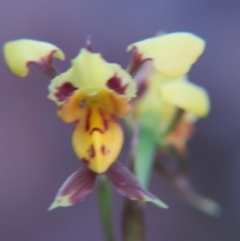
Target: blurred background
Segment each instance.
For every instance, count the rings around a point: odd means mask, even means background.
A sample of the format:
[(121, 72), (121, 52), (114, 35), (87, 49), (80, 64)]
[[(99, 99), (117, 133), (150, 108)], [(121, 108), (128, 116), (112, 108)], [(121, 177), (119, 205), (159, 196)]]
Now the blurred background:
[[(120, 63), (125, 68), (131, 55), (125, 52), (126, 46), (132, 42), (153, 36), (159, 31), (173, 32), (178, 31), (190, 31), (206, 39), (207, 45), (205, 53), (191, 70), (190, 79), (208, 90), (211, 98), (212, 110), (208, 117), (198, 122), (196, 133), (190, 142), (191, 164), (194, 184), (201, 193), (217, 201), (223, 207), (223, 215), (218, 218), (210, 217), (181, 202), (175, 194), (160, 177), (153, 175), (150, 190), (171, 206), (169, 210), (162, 210), (150, 204), (146, 207), (147, 241), (240, 241), (240, 140), (240, 19), (240, 0), (175, 0), (149, 1), (132, 0), (128, 1), (92, 0), (0, 0), (0, 44), (16, 38), (30, 38), (48, 41), (55, 44), (65, 51), (67, 59), (64, 63), (56, 62), (62, 72), (69, 67), (69, 60), (76, 56), (80, 48), (84, 46), (86, 37), (91, 34), (94, 50), (100, 52), (108, 61)], [(47, 211), (58, 189), (65, 179), (79, 167), (79, 162), (72, 150), (70, 141), (72, 126), (62, 123), (56, 116), (56, 106), (46, 98), (48, 81), (37, 68), (32, 67), (30, 75), (23, 79), (14, 76), (7, 68), (1, 54), (0, 61), (0, 188), (0, 241), (7, 241), (80, 241), (103, 241), (104, 237), (101, 228), (96, 193), (92, 194), (83, 202), (70, 208)], [(116, 232), (120, 241), (120, 221), (122, 197), (115, 193), (112, 209), (114, 216)], [(129, 140), (124, 147), (128, 148)], [(125, 157), (124, 152), (121, 157)]]

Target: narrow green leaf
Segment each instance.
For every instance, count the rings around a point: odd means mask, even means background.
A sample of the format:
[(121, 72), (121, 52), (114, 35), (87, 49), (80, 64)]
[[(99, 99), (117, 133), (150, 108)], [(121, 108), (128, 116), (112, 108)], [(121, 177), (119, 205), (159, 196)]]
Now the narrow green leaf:
[(98, 184), (98, 189), (97, 187), (98, 193), (99, 203), (100, 209), (100, 213), (101, 215), (103, 228), (105, 233), (106, 241), (114, 241), (114, 234), (112, 222), (111, 212), (111, 208), (112, 193), (112, 189), (111, 185), (108, 180), (104, 175), (102, 175), (99, 177)]
[(148, 114), (144, 116), (141, 120), (138, 139), (136, 149), (134, 167), (134, 171), (138, 179), (142, 186), (146, 188), (148, 187), (149, 179), (151, 174), (153, 163), (155, 158), (155, 154), (157, 146), (158, 140), (158, 133), (156, 129), (158, 125), (159, 118), (156, 118), (155, 114), (153, 113), (148, 113)]
[(144, 212), (142, 203), (134, 201), (127, 199), (126, 198), (123, 206), (122, 219), (122, 230), (123, 240), (126, 241), (131, 241), (135, 240), (140, 241), (144, 241), (145, 239), (145, 223)]
[(155, 138), (152, 133), (151, 131), (141, 128), (139, 134), (138, 145), (137, 143), (135, 158), (135, 173), (139, 181), (144, 188), (148, 187), (149, 179), (149, 178), (151, 174), (153, 163), (155, 158), (156, 142)]

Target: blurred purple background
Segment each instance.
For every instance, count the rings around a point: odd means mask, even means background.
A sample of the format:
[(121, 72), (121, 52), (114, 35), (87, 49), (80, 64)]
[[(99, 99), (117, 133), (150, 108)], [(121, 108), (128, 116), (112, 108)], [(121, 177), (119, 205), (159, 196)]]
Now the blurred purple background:
[[(67, 59), (64, 63), (56, 62), (63, 71), (69, 66), (69, 60), (73, 58), (85, 43), (86, 36), (92, 35), (94, 50), (101, 52), (108, 61), (126, 66), (130, 55), (124, 51), (126, 46), (135, 41), (152, 36), (158, 31), (190, 31), (204, 38), (207, 43), (206, 51), (190, 73), (191, 80), (206, 88), (211, 96), (212, 108), (210, 116), (198, 123), (196, 134), (190, 143), (193, 175), (193, 182), (201, 193), (219, 202), (223, 208), (223, 215), (219, 218), (213, 218), (205, 215), (181, 202), (163, 180), (154, 175), (150, 189), (170, 206), (169, 211), (161, 210), (152, 205), (147, 205), (147, 241), (236, 241), (240, 239), (240, 126), (240, 0), (199, 0), (195, 1), (187, 0), (140, 1), (136, 0), (126, 1), (94, 0), (43, 0), (39, 1), (27, 0), (0, 0), (0, 40), (1, 46), (5, 41), (23, 37), (49, 41), (59, 46), (66, 53)], [(46, 211), (63, 181), (79, 167), (79, 162), (72, 150), (70, 141), (72, 126), (62, 123), (56, 116), (56, 107), (46, 98), (48, 81), (37, 68), (32, 68), (29, 77), (23, 79), (13, 76), (7, 68), (1, 55), (0, 62), (0, 114), (0, 241), (80, 241), (103, 241), (96, 194), (91, 195), (88, 199), (77, 205), (66, 209), (57, 209), (50, 212)], [(115, 194), (113, 208), (117, 233), (120, 238), (119, 224), (122, 196)]]

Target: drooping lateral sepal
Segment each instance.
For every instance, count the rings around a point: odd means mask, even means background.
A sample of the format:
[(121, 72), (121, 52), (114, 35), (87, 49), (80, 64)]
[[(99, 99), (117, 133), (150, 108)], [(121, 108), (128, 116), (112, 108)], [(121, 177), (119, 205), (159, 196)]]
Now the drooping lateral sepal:
[(59, 190), (56, 196), (54, 201), (49, 208), (49, 210), (51, 210), (58, 207), (67, 207), (75, 204), (83, 200), (93, 191), (96, 178), (97, 174), (91, 171), (84, 166), (79, 169), (79, 170), (75, 172), (70, 176), (67, 179), (63, 184)]
[(144, 202), (151, 202), (156, 205), (162, 208), (168, 208), (168, 207), (165, 203), (161, 201), (155, 196), (151, 193), (142, 187), (140, 184), (131, 172), (120, 164), (116, 162), (111, 166), (106, 173), (106, 175), (111, 181), (115, 187), (118, 191), (118, 192), (132, 200), (136, 200)]
[(20, 39), (16, 40), (7, 42), (4, 46), (4, 54), (5, 60), (8, 66), (13, 73), (21, 77), (27, 76), (29, 71), (29, 65), (33, 63), (37, 64), (43, 71), (51, 77), (53, 77), (56, 75), (56, 71), (53, 65), (53, 58), (57, 58), (61, 60), (65, 59), (64, 53), (56, 46), (52, 44), (43, 41), (39, 41), (30, 39)]
[(167, 180), (170, 185), (185, 202), (199, 210), (211, 216), (219, 216), (221, 213), (221, 206), (210, 198), (205, 197), (198, 193), (191, 183), (189, 179), (189, 172), (188, 159), (180, 153), (173, 147), (171, 147), (166, 154), (161, 153), (160, 160), (156, 160), (155, 165), (155, 170), (162, 176)]

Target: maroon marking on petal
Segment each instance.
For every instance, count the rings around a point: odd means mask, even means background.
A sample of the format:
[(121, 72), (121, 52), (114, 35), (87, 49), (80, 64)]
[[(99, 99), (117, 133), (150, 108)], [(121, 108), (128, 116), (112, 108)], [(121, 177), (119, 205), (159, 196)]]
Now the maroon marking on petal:
[(101, 116), (103, 123), (105, 131), (108, 130), (108, 122), (105, 117), (104, 114), (101, 109), (98, 109), (99, 113)]
[(74, 87), (71, 83), (67, 82), (64, 83), (60, 86), (57, 88), (57, 93), (56, 91), (55, 95), (60, 102), (65, 101), (73, 94), (73, 92), (77, 90), (79, 88)]
[(114, 76), (107, 81), (107, 86), (111, 89), (115, 91), (117, 93), (121, 95), (125, 94), (125, 91), (128, 86), (128, 84), (122, 85), (121, 80), (118, 76), (114, 75), (116, 76)]
[(94, 158), (96, 153), (95, 150), (95, 149), (93, 145), (91, 145), (89, 151), (88, 149), (89, 155), (90, 158)]
[(131, 199), (142, 201), (146, 201), (146, 196), (152, 200), (156, 200), (157, 198), (152, 194), (142, 187), (141, 185), (133, 174), (126, 168), (120, 164), (116, 162), (111, 165), (111, 166), (106, 173), (107, 176), (111, 181), (115, 187), (122, 195), (126, 196)]
[(106, 149), (104, 145), (102, 145), (101, 148), (101, 152), (104, 156), (106, 153)]
[(103, 156), (104, 155), (108, 155), (106, 154), (110, 153), (110, 151), (106, 149), (107, 148), (103, 145), (102, 145), (100, 150)]
[(140, 84), (138, 86), (137, 93), (137, 97), (141, 97), (139, 96), (143, 95), (147, 88), (147, 83), (144, 81), (140, 82)]
[(29, 61), (26, 63), (26, 67), (29, 68), (31, 64), (35, 64), (46, 74), (50, 77), (53, 78), (57, 76), (58, 74), (56, 69), (53, 64), (53, 54), (58, 50), (52, 50), (47, 56), (43, 57), (37, 61)]
[(129, 72), (131, 76), (134, 76), (137, 71), (141, 65), (145, 60), (143, 59), (141, 54), (139, 54), (136, 47), (133, 47), (132, 52), (132, 57), (128, 68), (128, 72)]
[(86, 124), (85, 128), (86, 132), (88, 132), (90, 127), (90, 121), (91, 113), (91, 109), (89, 108), (87, 113), (86, 116)]
[(90, 161), (86, 158), (81, 158), (81, 161), (87, 166), (89, 166)]
[(70, 203), (72, 204), (76, 204), (76, 203), (81, 201), (88, 195), (93, 191), (96, 178), (97, 174), (91, 171), (84, 166), (81, 168), (76, 172), (71, 175), (63, 184), (57, 194), (57, 196), (61, 196), (70, 195)]
[(92, 129), (90, 133), (91, 136), (93, 132), (96, 131), (101, 132), (99, 133), (104, 134), (104, 131), (99, 128), (96, 128), (96, 127)]

